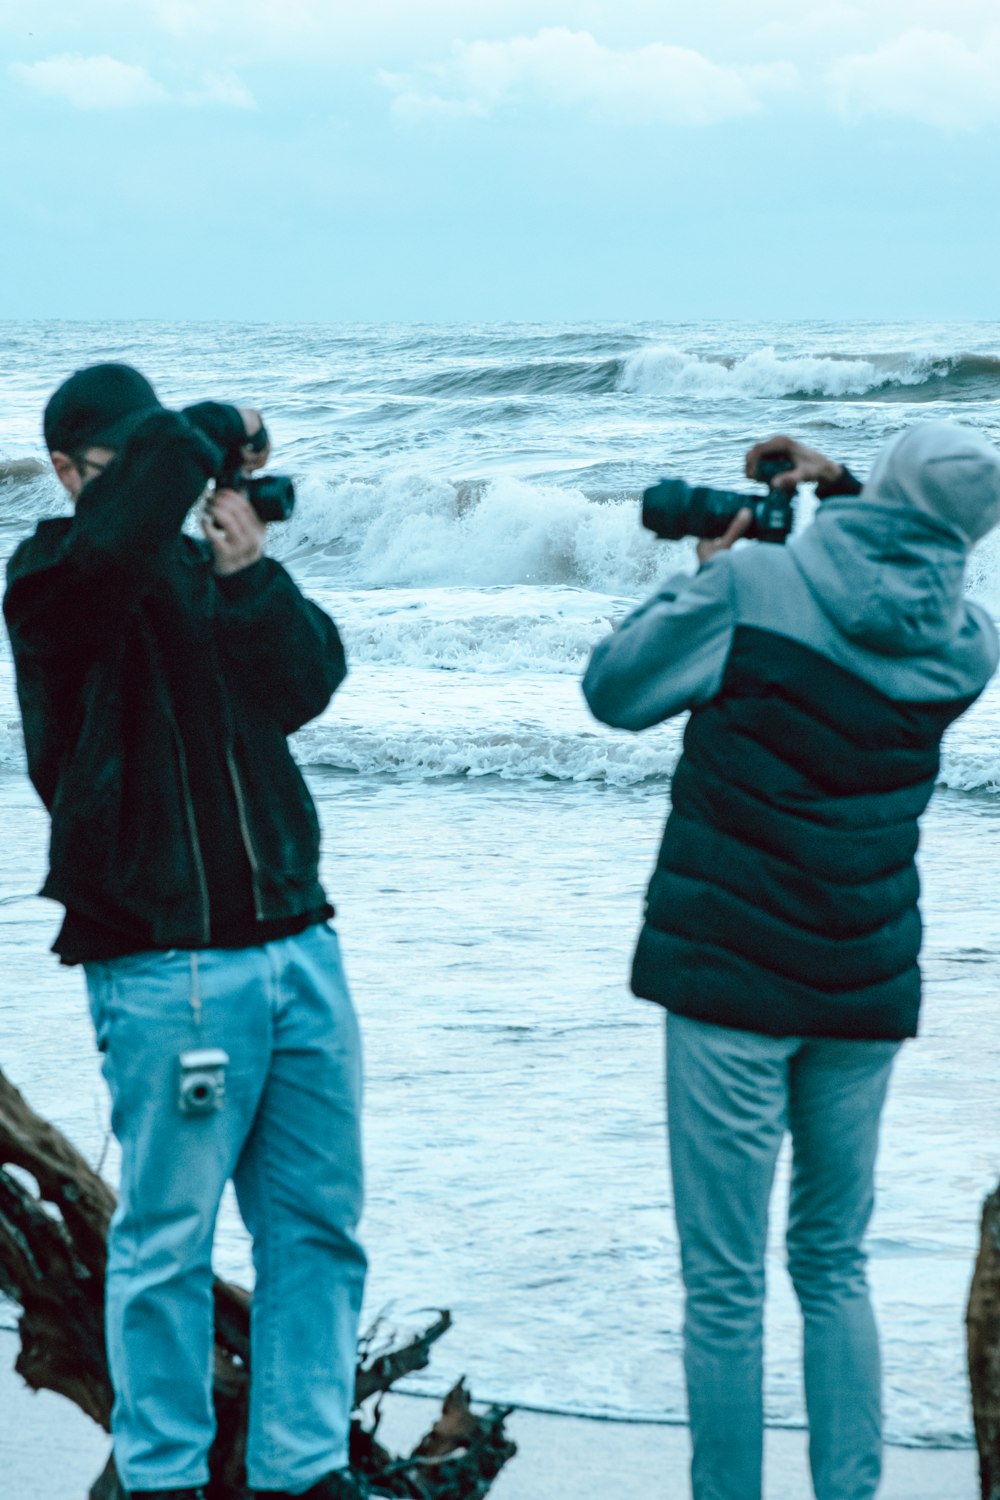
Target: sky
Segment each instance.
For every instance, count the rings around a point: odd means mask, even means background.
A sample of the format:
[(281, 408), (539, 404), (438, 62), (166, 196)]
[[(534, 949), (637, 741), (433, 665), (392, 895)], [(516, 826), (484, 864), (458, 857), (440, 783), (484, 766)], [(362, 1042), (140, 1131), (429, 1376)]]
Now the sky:
[(1000, 3), (996, 0), (830, 0), (345, 0), (0, 0), (0, 318), (116, 318), (393, 321), (1000, 318)]

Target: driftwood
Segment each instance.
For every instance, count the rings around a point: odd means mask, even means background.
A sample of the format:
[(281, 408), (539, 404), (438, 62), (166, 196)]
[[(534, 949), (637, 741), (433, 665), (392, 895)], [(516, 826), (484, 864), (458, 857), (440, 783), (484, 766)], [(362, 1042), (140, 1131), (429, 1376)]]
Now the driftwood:
[(1000, 1190), (999, 1186), (983, 1203), (980, 1246), (971, 1284), (966, 1317), (969, 1372), (974, 1425), (979, 1458), (981, 1500), (1000, 1500)]
[[(0, 1291), (22, 1308), (17, 1369), (29, 1386), (65, 1395), (108, 1431), (112, 1399), (104, 1347), (103, 1309), (107, 1230), (116, 1202), (113, 1191), (60, 1132), (38, 1116), (0, 1070)], [(480, 1500), (515, 1450), (503, 1427), (510, 1410), (492, 1408), (484, 1415), (475, 1414), (462, 1381), (446, 1397), (440, 1418), (408, 1458), (393, 1457), (378, 1441), (380, 1404), (367, 1419), (361, 1404), (384, 1395), (400, 1379), (428, 1365), (432, 1346), (450, 1327), (450, 1313), (442, 1312), (431, 1326), (408, 1343), (395, 1347), (378, 1326), (360, 1344), (351, 1443), (352, 1463), (368, 1476), (378, 1493), (413, 1500)], [(243, 1500), (245, 1489), (244, 1454), (250, 1371), (250, 1294), (236, 1285), (216, 1280), (214, 1392), (218, 1431), (210, 1458), (209, 1500)], [(122, 1500), (123, 1493), (111, 1460), (90, 1491), (90, 1500)]]

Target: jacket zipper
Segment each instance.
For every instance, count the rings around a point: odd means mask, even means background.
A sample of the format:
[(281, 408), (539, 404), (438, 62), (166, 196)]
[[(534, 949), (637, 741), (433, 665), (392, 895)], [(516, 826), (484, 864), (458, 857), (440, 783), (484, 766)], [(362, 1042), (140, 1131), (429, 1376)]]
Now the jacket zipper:
[(247, 820), (245, 801), (231, 743), (226, 748), (226, 758), (235, 798), (242, 839), (250, 867), (256, 919), (263, 922), (265, 918), (259, 880), (259, 864), (252, 841)]
[(171, 712), (170, 719), (177, 752), (186, 816), (201, 897), (203, 940), (206, 946), (211, 942), (211, 931), (210, 901), (207, 880), (190, 790), (184, 747), (176, 721)]

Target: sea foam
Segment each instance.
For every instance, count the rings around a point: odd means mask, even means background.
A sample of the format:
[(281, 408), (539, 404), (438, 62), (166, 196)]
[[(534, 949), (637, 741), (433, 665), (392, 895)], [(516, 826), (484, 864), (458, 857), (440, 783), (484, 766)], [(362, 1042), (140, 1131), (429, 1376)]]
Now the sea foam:
[(632, 601), (576, 589), (552, 587), (478, 589), (448, 588), (400, 589), (317, 595), (337, 620), (351, 662), (503, 675), (528, 672), (580, 674), (595, 643), (628, 611)]
[(274, 534), (275, 551), (308, 570), (365, 587), (443, 585), (567, 584), (637, 596), (664, 570), (691, 556), (691, 545), (678, 548), (660, 544), (641, 526), (637, 496), (593, 500), (578, 488), (528, 482), (508, 475), (473, 487), (409, 470), (365, 479), (330, 480), (309, 475), (300, 486), (300, 505), (287, 528)]

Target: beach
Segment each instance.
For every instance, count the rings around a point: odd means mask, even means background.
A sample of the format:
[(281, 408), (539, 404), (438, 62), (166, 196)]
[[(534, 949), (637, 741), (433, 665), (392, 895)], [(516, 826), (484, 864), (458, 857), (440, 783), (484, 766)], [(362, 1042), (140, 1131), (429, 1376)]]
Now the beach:
[[(489, 1493), (499, 1500), (688, 1500), (688, 1432), (684, 1426), (615, 1423), (516, 1411), (507, 1424), (519, 1450)], [(87, 1488), (103, 1467), (109, 1446), (107, 1437), (73, 1405), (50, 1393), (31, 1394), (12, 1370), (16, 1341), (11, 1334), (0, 1335), (0, 1421), (8, 1494), (12, 1500), (85, 1500)], [(888, 1448), (880, 1500), (971, 1500), (976, 1493), (976, 1462), (972, 1452)], [(765, 1500), (803, 1500), (809, 1485), (804, 1434), (772, 1430), (767, 1433)], [(385, 1404), (382, 1439), (399, 1452), (408, 1451), (432, 1422), (435, 1410), (430, 1400), (391, 1396)]]
[[(323, 868), (366, 1041), (369, 1282), (365, 1314), (407, 1331), (432, 1307), (450, 1306), (456, 1324), (409, 1393), (439, 1392), (464, 1373), (478, 1399), (567, 1412), (568, 1417), (523, 1416), (524, 1454), (502, 1485), (547, 1484), (558, 1471), (538, 1433), (580, 1431), (581, 1476), (629, 1449), (679, 1474), (685, 1405), (680, 1358), (681, 1286), (665, 1159), (662, 1012), (628, 995), (628, 963), (679, 751), (680, 724), (629, 737), (590, 720), (577, 683), (591, 645), (666, 572), (693, 565), (691, 544), (656, 544), (638, 525), (638, 490), (664, 472), (740, 487), (742, 447), (773, 430), (791, 430), (864, 473), (881, 441), (919, 416), (954, 415), (1000, 437), (1000, 333), (995, 326), (768, 325), (347, 328), (137, 324), (3, 325), (0, 462), (41, 458), (38, 417), (45, 394), (76, 364), (110, 357), (134, 360), (172, 404), (207, 396), (251, 399), (265, 411), (276, 447), (274, 465), (296, 478), (300, 508), (272, 547), (343, 628), (352, 673), (326, 714), (295, 738), (324, 826)], [(949, 735), (922, 845), (925, 999), (921, 1038), (902, 1049), (886, 1113), (869, 1255), (884, 1352), (886, 1428), (895, 1473), (973, 1473), (963, 1320), (982, 1199), (1000, 1177), (999, 895), (1000, 692), (995, 685)], [(80, 976), (48, 955), (58, 913), (35, 896), (45, 868), (46, 818), (24, 775), (16, 701), (5, 647), (0, 660), (0, 910), (2, 1064), (12, 1081), (114, 1179), (117, 1165)], [(782, 1257), (788, 1158), (781, 1157), (768, 1255), (767, 1417), (780, 1471), (801, 1476), (800, 1323)], [(21, 472), (0, 483), (0, 549), (6, 556), (40, 515), (61, 512), (52, 479)], [(227, 1196), (215, 1251), (220, 1273), (249, 1284), (248, 1239)], [(992, 539), (972, 558), (969, 591), (1000, 616), (1000, 566)]]

